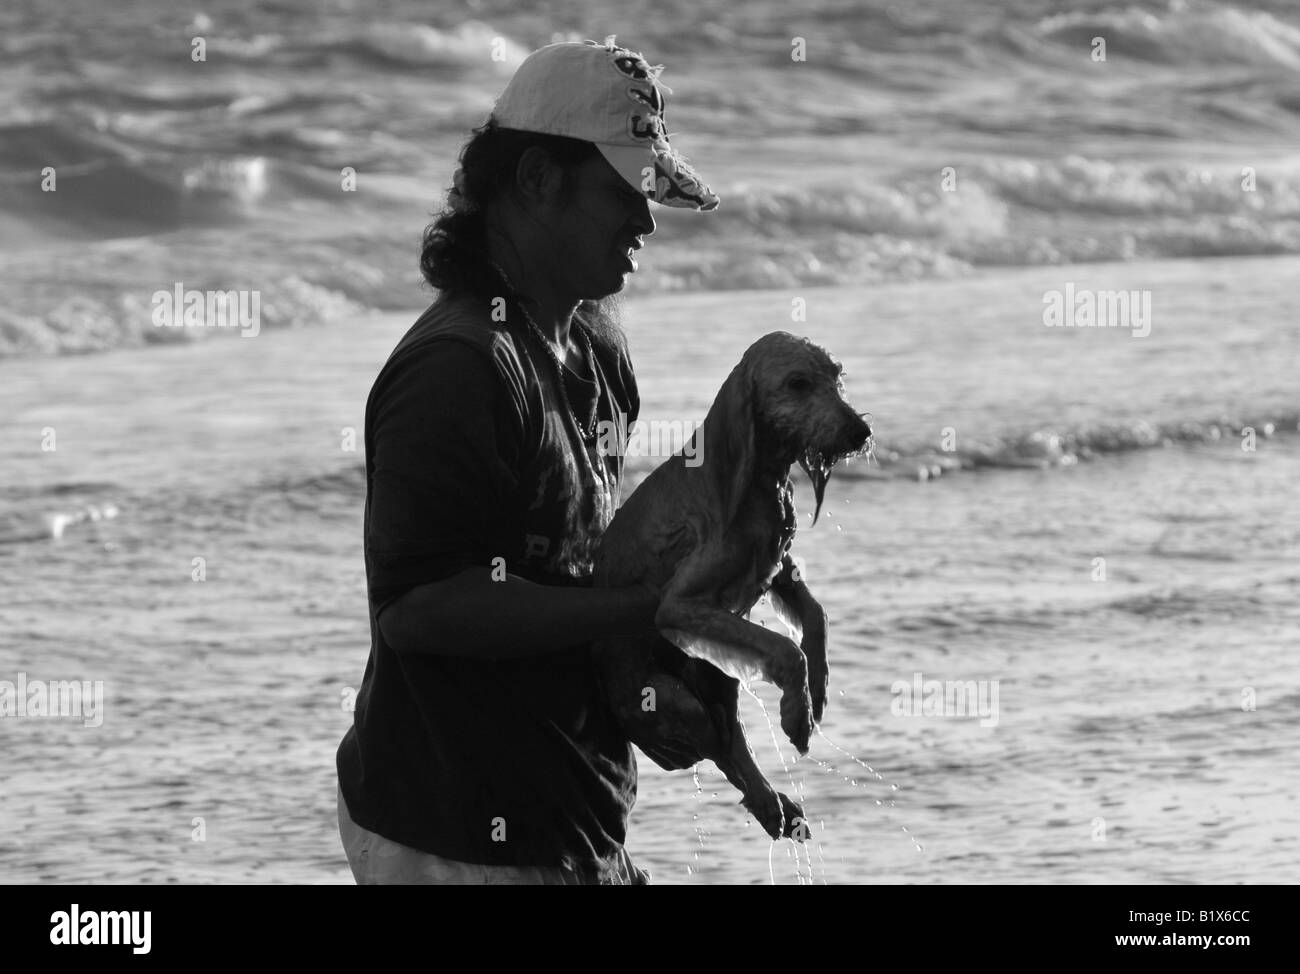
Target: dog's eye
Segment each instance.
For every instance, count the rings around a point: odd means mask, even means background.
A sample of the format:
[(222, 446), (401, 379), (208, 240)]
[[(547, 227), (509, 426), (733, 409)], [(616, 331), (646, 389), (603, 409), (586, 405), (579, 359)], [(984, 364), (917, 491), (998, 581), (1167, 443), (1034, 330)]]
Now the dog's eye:
[(812, 389), (813, 383), (807, 378), (803, 376), (792, 376), (787, 380), (786, 384), (789, 389), (798, 392), (806, 392)]

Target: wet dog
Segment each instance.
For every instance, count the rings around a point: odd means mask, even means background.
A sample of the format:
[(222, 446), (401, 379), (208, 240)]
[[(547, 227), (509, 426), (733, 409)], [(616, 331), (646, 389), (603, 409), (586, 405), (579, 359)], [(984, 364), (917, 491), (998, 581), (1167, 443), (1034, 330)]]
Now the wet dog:
[[(673, 771), (710, 758), (744, 797), (742, 802), (771, 836), (806, 838), (802, 808), (772, 787), (757, 766), (737, 715), (739, 680), (765, 679), (781, 688), (781, 728), (800, 753), (806, 753), (814, 723), (821, 720), (828, 687), (825, 613), (808, 589), (789, 551), (797, 529), (789, 469), (798, 461), (813, 485), (818, 516), (832, 467), (840, 459), (868, 449), (872, 430), (846, 400), (841, 367), (825, 350), (806, 339), (775, 331), (754, 342), (727, 378), (690, 445), (654, 470), (620, 509), (603, 537), (595, 562), (596, 586), (652, 585), (662, 593), (654, 635), (600, 640), (594, 647), (596, 666), (607, 699), (627, 736), (661, 767)], [(747, 620), (746, 616), (765, 592), (800, 643)], [(698, 466), (687, 465), (686, 456), (700, 456)]]

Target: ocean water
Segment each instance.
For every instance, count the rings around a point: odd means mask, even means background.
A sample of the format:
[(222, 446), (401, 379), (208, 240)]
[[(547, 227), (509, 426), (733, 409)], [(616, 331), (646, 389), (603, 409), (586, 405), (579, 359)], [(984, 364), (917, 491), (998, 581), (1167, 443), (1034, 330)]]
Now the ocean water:
[[(775, 786), (802, 796), (815, 837), (806, 849), (768, 841), (712, 766), (668, 775), (646, 760), (628, 847), (664, 883), (1297, 882), (1300, 773), (1285, 751), (1300, 711), (1299, 436), (1300, 155), (1295, 154), (1300, 24), (1289, 5), (966, 3), (711, 7), (671, 3), (633, 21), (547, 4), (527, 14), (490, 2), (437, 13), (413, 4), (205, 4), (201, 13), (130, 3), (104, 19), (21, 1), (0, 10), (0, 283), (0, 678), (103, 680), (103, 726), (31, 718), (0, 720), (8, 771), (0, 802), (0, 880), (15, 882), (342, 882), (350, 879), (334, 829), (333, 757), (368, 650), (361, 538), (363, 404), (378, 367), (425, 302), (414, 265), (419, 232), (447, 182), (463, 130), (479, 121), (520, 55), (554, 34), (617, 35), (667, 66), (673, 136), (725, 199), (713, 216), (663, 211), (624, 308), (646, 419), (696, 422), (749, 342), (776, 328), (812, 336), (845, 363), (850, 397), (877, 431), (876, 456), (836, 471), (816, 527), (804, 483), (797, 551), (831, 619), (832, 686), (823, 733), (802, 760), (770, 732), (771, 687), (744, 701), (749, 738)], [(175, 285), (261, 290), (264, 328), (256, 338), (150, 325), (150, 294)], [(1149, 329), (1043, 327), (1044, 297), (1065, 288), (1149, 293)], [(998, 697), (997, 717), (899, 714), (899, 687), (917, 680), (974, 681)], [(357, 167), (359, 192), (338, 191), (341, 166)], [(207, 63), (189, 61), (193, 35), (209, 38)], [(58, 171), (57, 193), (37, 192), (43, 165)], [(1087, 57), (1094, 35), (1108, 37), (1107, 62)], [(807, 40), (808, 61), (789, 60), (794, 36)], [(955, 167), (956, 192), (939, 187), (942, 167)], [(632, 483), (657, 460), (632, 457)], [(503, 61), (482, 55), (500, 37)]]
[[(629, 294), (956, 278), (986, 267), (1300, 252), (1300, 169), (1293, 149), (1300, 134), (1300, 21), (1290, 0), (1233, 4), (1201, 0), (1136, 3), (969, 0), (729, 5), (668, 1), (641, 12), (563, 2), (531, 3), (525, 13), (508, 0), (450, 3), (272, 0), (256, 5), (220, 0), (181, 9), (157, 0), (117, 3), (109, 19), (92, 0), (10, 0), (0, 16), (0, 272), (8, 298), (0, 308), (0, 354), (38, 354), (185, 339), (192, 333), (153, 329), (148, 296), (179, 281), (192, 288), (260, 290), (265, 328), (311, 324), (322, 318), (411, 307), (420, 283), (413, 255), (421, 230), (449, 184), (456, 152), (527, 51), (553, 40), (613, 35), (666, 65), (669, 131), (726, 204), (708, 216), (660, 209), (658, 233)], [(1094, 36), (1107, 39), (1106, 61), (1091, 60)], [(45, 167), (55, 170), (56, 192), (40, 191)], [(203, 62), (191, 60), (195, 37), (206, 43)], [(355, 192), (342, 189), (347, 166), (356, 173)], [(1246, 168), (1254, 173), (1255, 191), (1241, 190)]]

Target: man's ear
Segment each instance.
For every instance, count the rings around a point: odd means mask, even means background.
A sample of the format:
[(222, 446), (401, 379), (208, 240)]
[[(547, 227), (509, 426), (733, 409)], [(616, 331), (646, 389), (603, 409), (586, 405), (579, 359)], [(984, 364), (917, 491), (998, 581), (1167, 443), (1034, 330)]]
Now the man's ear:
[(541, 146), (531, 146), (521, 154), (517, 164), (515, 176), (515, 189), (523, 201), (529, 203), (539, 203), (552, 202), (559, 197), (563, 179), (563, 171), (550, 154)]

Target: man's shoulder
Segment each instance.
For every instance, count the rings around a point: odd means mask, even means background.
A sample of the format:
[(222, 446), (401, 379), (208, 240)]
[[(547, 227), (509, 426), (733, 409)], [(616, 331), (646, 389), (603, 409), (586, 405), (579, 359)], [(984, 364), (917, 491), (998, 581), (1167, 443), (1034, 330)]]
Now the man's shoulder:
[(443, 294), (423, 313), (395, 346), (376, 379), (374, 389), (455, 379), (462, 382), (472, 376), (485, 378), (492, 374), (498, 386), (508, 389), (516, 400), (520, 400), (531, 382), (514, 335), (504, 322), (495, 320), (490, 299)]
[(401, 339), (390, 356), (390, 362), (428, 350), (441, 342), (456, 342), (468, 346), (490, 360), (499, 361), (503, 352), (514, 353), (513, 342), (504, 322), (494, 320), (492, 302), (469, 295), (442, 294), (423, 313)]
[(528, 386), (527, 377), (521, 367), (512, 337), (503, 323), (493, 321), (490, 304), (484, 310), (475, 300), (441, 295), (403, 335), (375, 377), (366, 404), (367, 437), (376, 419), (402, 414), (408, 409), (429, 409), (432, 402), (449, 415), (457, 412), (503, 408), (522, 417)]

